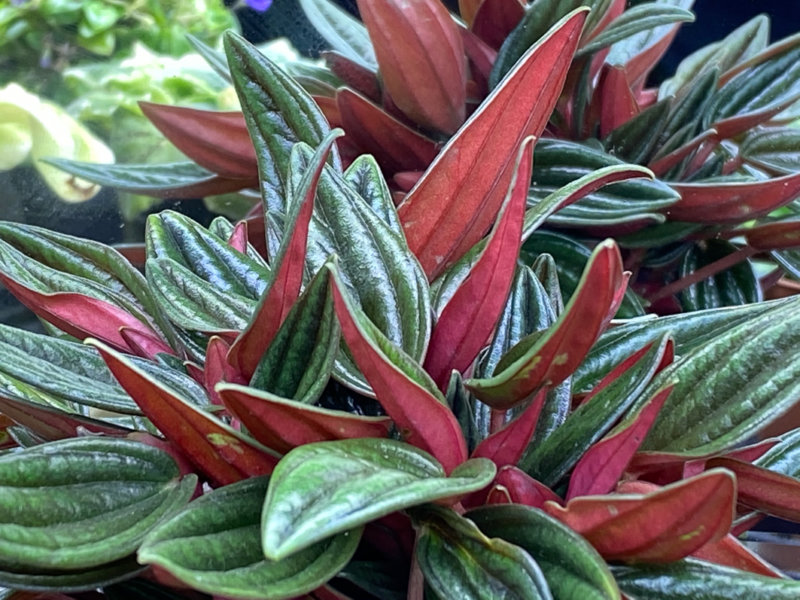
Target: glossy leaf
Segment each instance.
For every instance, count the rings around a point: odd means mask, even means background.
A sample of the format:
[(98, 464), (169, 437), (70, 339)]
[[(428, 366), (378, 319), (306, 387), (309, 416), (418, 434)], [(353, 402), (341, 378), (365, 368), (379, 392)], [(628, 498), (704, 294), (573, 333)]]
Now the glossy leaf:
[[(398, 208), (410, 249), (419, 259), (426, 274), (432, 280), (482, 238), (495, 218), (513, 173), (513, 158), (522, 140), (529, 136), (540, 136), (560, 92), (585, 16), (585, 11), (579, 11), (566, 18), (526, 53), (524, 58), (442, 150), (437, 158)], [(473, 215), (469, 220), (451, 218), (455, 214)]]
[(667, 349), (667, 338), (662, 338), (658, 343), (642, 349), (634, 355), (636, 359), (626, 370), (594, 394), (570, 414), (564, 423), (543, 442), (525, 453), (518, 466), (536, 479), (550, 486), (557, 484), (593, 444), (602, 438), (614, 424), (640, 396), (657, 370)]
[(403, 230), (393, 203), (391, 199), (391, 194), (384, 177), (376, 160), (371, 155), (362, 155), (355, 159), (344, 173), (344, 179), (386, 224), (396, 233), (402, 234)]
[(800, 193), (800, 174), (794, 174), (760, 181), (709, 181), (697, 183), (676, 183), (671, 186), (682, 196), (680, 200), (668, 209), (670, 219), (709, 224), (737, 224), (766, 214), (794, 200)]
[(509, 407), (518, 402), (543, 385), (556, 385), (565, 379), (583, 359), (619, 306), (625, 290), (625, 279), (618, 250), (612, 241), (605, 241), (596, 248), (582, 278), (577, 290), (556, 323), (542, 335), (523, 339), (505, 358), (491, 378), (467, 380), (466, 385), (477, 397), (497, 408)]
[(85, 437), (45, 444), (0, 457), (0, 500), (4, 517), (0, 530), (0, 565), (3, 570), (28, 571), (89, 569), (121, 559), (134, 552), (146, 533), (161, 520), (175, 512), (190, 499), (197, 480), (192, 475), (179, 482), (179, 471), (173, 460), (165, 453), (149, 446), (125, 440)]
[(244, 478), (270, 473), (277, 462), (277, 457), (264, 448), (183, 397), (179, 393), (148, 376), (145, 372), (121, 355), (97, 342), (93, 343), (122, 387), (128, 392), (144, 413), (168, 439), (184, 452), (188, 458), (214, 482), (222, 485), (235, 482)]
[[(548, 222), (557, 226), (595, 228), (619, 225), (623, 223), (643, 224), (649, 222), (662, 222), (665, 218), (658, 212), (672, 206), (679, 200), (679, 195), (662, 182), (638, 179), (631, 181), (623, 181), (597, 189), (584, 190), (579, 199), (548, 217)], [(534, 206), (563, 187), (591, 174), (595, 170), (613, 166), (623, 168), (624, 162), (611, 155), (574, 142), (558, 140), (542, 140), (537, 145), (534, 155), (533, 183), (529, 195), (529, 204)], [(653, 177), (649, 171), (631, 172), (633, 167), (627, 166), (628, 171), (622, 171), (628, 176)]]
[(613, 490), (634, 454), (640, 446), (672, 389), (671, 385), (667, 386), (646, 402), (638, 412), (627, 416), (618, 426), (602, 439), (591, 446), (576, 463), (570, 478), (567, 500), (580, 496), (605, 494)]
[[(67, 593), (90, 592), (104, 586), (109, 586), (136, 576), (144, 570), (132, 556), (118, 561), (93, 568), (35, 573), (0, 570), (0, 586), (8, 586), (14, 589), (13, 595), (5, 596), (1, 595), (5, 587), (0, 587), (0, 597), (4, 600), (73, 600), (71, 596), (62, 595)], [(27, 593), (19, 590), (36, 590)]]
[(324, 265), (308, 285), (301, 296), (293, 306), (263, 354), (250, 381), (251, 387), (285, 398), (308, 404), (317, 400), (328, 381), (339, 346), (340, 335), (329, 288), (330, 269)]
[(333, 143), (340, 132), (337, 130), (327, 135), (311, 159), (308, 169), (299, 182), (290, 212), (284, 225), (287, 231), (272, 265), (272, 277), (244, 331), (239, 335), (230, 350), (228, 360), (247, 379), (251, 378), (258, 369), (266, 350), (270, 347), (293, 306), (302, 287), (309, 226), (314, 206), (314, 200), (320, 175)]
[(606, 560), (617, 560), (643, 562), (671, 562), (686, 556), (710, 541), (721, 539), (729, 530), (733, 520), (736, 496), (736, 479), (728, 471), (716, 469), (645, 495), (589, 496), (572, 499), (564, 508), (551, 503), (545, 504), (546, 511), (586, 538)]
[(248, 387), (222, 383), (217, 389), (225, 405), (242, 423), (256, 440), (277, 452), (285, 453), (298, 446), (315, 442), (356, 438), (386, 438), (393, 424), (388, 417), (374, 417), (358, 415), (338, 410), (331, 410), (289, 400)]
[(606, 331), (592, 348), (573, 376), (576, 392), (587, 392), (618, 363), (638, 349), (655, 340), (669, 331), (675, 343), (675, 353), (681, 357), (693, 349), (703, 346), (715, 337), (740, 324), (785, 304), (786, 299), (755, 304), (660, 317), (649, 316), (630, 320)]
[[(317, 148), (330, 130), (328, 123), (313, 99), (288, 75), (237, 34), (229, 32), (225, 37), (225, 48), (233, 79), (255, 149), (258, 160), (260, 187), (266, 207), (273, 210), (283, 206), (288, 188), (286, 181), (292, 144), (301, 141)], [(331, 156), (331, 164), (340, 169), (338, 154), (335, 150)]]
[(265, 555), (276, 560), (286, 557), (321, 540), (404, 508), (469, 493), (487, 485), (495, 475), (495, 467), (489, 460), (477, 459), (462, 464), (447, 478), (441, 465), (431, 456), (407, 444), (388, 439), (365, 438), (308, 444), (293, 450), (282, 459), (272, 476), (263, 511), (262, 524), (262, 539)]
[(786, 175), (797, 172), (800, 168), (800, 130), (793, 127), (779, 128), (770, 127), (756, 130), (749, 133), (740, 146), (740, 154), (746, 162), (775, 174)]
[(641, 600), (662, 600), (667, 593), (672, 600), (693, 600), (700, 598), (707, 600), (789, 600), (795, 598), (800, 591), (800, 582), (757, 575), (696, 560), (687, 559), (669, 565), (645, 566), (612, 567), (612, 571), (621, 589), (624, 593)]
[(493, 49), (498, 50), (509, 35), (520, 22), (525, 14), (525, 4), (519, 0), (486, 0), (481, 2), (474, 14), (474, 19), (471, 20), (470, 29), (475, 35)]
[(506, 540), (487, 537), (469, 520), (448, 509), (434, 506), (427, 506), (413, 512), (419, 531), (415, 549), (417, 562), (425, 577), (426, 582), (436, 594), (436, 598), (473, 598), (477, 600), (488, 600), (500, 597), (524, 600), (551, 600), (552, 595), (540, 568), (527, 552)]
[(695, 552), (692, 556), (718, 565), (730, 567), (769, 577), (781, 578), (785, 577), (783, 574), (746, 546), (730, 533), (716, 542), (710, 542)]
[(776, 305), (758, 316), (744, 321), (684, 355), (682, 359), (662, 371), (651, 384), (649, 394), (667, 381), (677, 380), (677, 384), (661, 411), (641, 449), (650, 451), (680, 452), (688, 455), (702, 455), (729, 449), (781, 414), (796, 401), (800, 392), (797, 379), (798, 362), (796, 349), (800, 333), (795, 322), (798, 317), (797, 299)]
[(191, 588), (233, 599), (263, 599), (266, 593), (270, 599), (294, 598), (319, 586), (332, 577), (349, 561), (360, 539), (360, 530), (349, 531), (318, 543), (281, 561), (272, 561), (264, 558), (260, 541), (260, 514), (268, 483), (267, 477), (256, 477), (212, 491), (192, 503), (172, 518), (155, 529), (147, 538), (138, 553), (139, 562), (156, 566)]
[(139, 106), (144, 114), (159, 130), (168, 139), (184, 154), (203, 168), (227, 178), (252, 180), (258, 176), (256, 157), (243, 116), (240, 112), (220, 112), (142, 102)]
[(630, 7), (614, 20), (601, 32), (592, 38), (590, 42), (580, 48), (578, 56), (594, 53), (617, 42), (642, 32), (650, 30), (662, 25), (680, 22), (694, 22), (694, 14), (690, 11), (677, 6), (671, 6), (667, 4), (647, 3)]
[(501, 315), (513, 280), (520, 246), (526, 195), (530, 179), (533, 138), (527, 138), (520, 149), (516, 170), (496, 223), (485, 245), (466, 278), (442, 310), (433, 331), (424, 367), (442, 391), (446, 388), (452, 369), (464, 373), (472, 363), (488, 337), (492, 334)]
[(602, 558), (584, 539), (558, 521), (538, 510), (516, 505), (506, 506), (487, 506), (468, 511), (465, 516), (476, 524), (485, 535), (502, 539), (520, 547), (532, 556), (541, 569), (555, 600), (566, 600), (577, 597), (595, 600), (616, 600), (620, 598), (619, 591), (612, 575)]
[(306, 16), (318, 32), (328, 43), (335, 50), (350, 59), (373, 70), (377, 67), (377, 61), (366, 28), (356, 19), (329, 0), (300, 0), (300, 5)]
[[(316, 202), (316, 209), (312, 215), (306, 261), (308, 270), (313, 274), (326, 262), (331, 254), (336, 254), (343, 285), (367, 316), (385, 336), (415, 360), (421, 362), (427, 348), (431, 326), (430, 304), (427, 281), (401, 233), (396, 230), (386, 214), (394, 211), (390, 196), (382, 194), (372, 194), (369, 203), (361, 195), (363, 188), (355, 187), (327, 166), (320, 177)], [(337, 359), (334, 375), (360, 393), (369, 395), (373, 393), (348, 354), (342, 352)], [(311, 150), (299, 143), (293, 153), (293, 172), (303, 172)]]
[(406, 441), (433, 454), (449, 473), (467, 458), (466, 444), (458, 424), (435, 384), (421, 367), (388, 340), (344, 294), (341, 283), (335, 273), (332, 277), (332, 288), (335, 308), (342, 330), (342, 336), (359, 367), (375, 392), (377, 399), (401, 431)]
[(357, 144), (361, 150), (374, 155), (385, 170), (392, 172), (425, 169), (437, 155), (437, 145), (434, 141), (399, 121), (359, 94), (346, 88), (337, 91), (336, 100), (340, 115), (342, 127), (347, 131), (349, 140)]
[[(502, 489), (511, 503), (523, 505), (535, 508), (542, 508), (547, 501), (561, 503), (561, 498), (544, 484), (536, 480), (520, 469), (511, 465), (505, 465), (499, 469), (493, 484), (495, 489)], [(492, 490), (487, 501), (491, 502)]]
[[(733, 266), (688, 287), (680, 293), (679, 298), (683, 309), (687, 312), (697, 310), (760, 302), (762, 298), (761, 288), (750, 261), (745, 260)], [(701, 245), (694, 245), (684, 255), (678, 268), (678, 277), (689, 276), (705, 266), (721, 260), (737, 251), (737, 247), (725, 240), (707, 240)]]
[(233, 179), (221, 177), (191, 161), (155, 165), (147, 164), (98, 164), (52, 158), (44, 161), (71, 174), (102, 186), (113, 187), (118, 190), (162, 198), (194, 198), (228, 193), (256, 186), (258, 178), (248, 179)]
[(464, 121), (466, 94), (466, 63), (460, 35), (446, 8), (436, 0), (418, 0), (412, 3), (389, 0), (358, 1), (359, 13), (369, 32), (385, 88), (395, 105), (412, 120), (426, 129), (433, 129), (452, 135)]

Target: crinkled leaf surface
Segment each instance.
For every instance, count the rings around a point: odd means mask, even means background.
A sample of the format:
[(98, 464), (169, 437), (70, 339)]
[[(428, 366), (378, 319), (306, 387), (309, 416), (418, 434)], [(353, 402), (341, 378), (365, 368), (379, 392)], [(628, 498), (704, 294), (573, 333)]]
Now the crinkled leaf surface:
[[(678, 295), (684, 311), (689, 312), (697, 310), (753, 303), (759, 302), (762, 298), (761, 287), (751, 263), (745, 260), (706, 279), (693, 284), (688, 287)], [(678, 268), (678, 278), (685, 277), (701, 268), (736, 252), (738, 248), (725, 240), (713, 240), (707, 240), (701, 245), (694, 245), (684, 255)]]
[(170, 515), (188, 501), (197, 483), (193, 475), (180, 480), (178, 467), (169, 455), (150, 446), (126, 440), (85, 437), (49, 443), (0, 457), (0, 502), (4, 517), (0, 529), (0, 566), (6, 570), (34, 570), (91, 568), (121, 559), (134, 551), (149, 530), (162, 519)]
[(541, 570), (537, 564), (525, 550), (503, 539), (486, 537), (471, 521), (446, 508), (430, 505), (414, 510), (412, 514), (419, 530), (415, 549), (417, 561), (428, 584), (440, 599), (449, 598), (468, 598), (478, 600), (501, 598), (520, 600), (551, 600), (552, 596)]
[(328, 42), (333, 49), (350, 59), (373, 70), (377, 69), (377, 60), (367, 31), (363, 24), (329, 0), (300, 0), (299, 3), (307, 17), (320, 35)]
[(474, 522), (484, 534), (493, 538), (499, 538), (523, 548), (539, 565), (555, 600), (583, 599), (588, 600), (618, 600), (620, 596), (616, 583), (605, 562), (586, 540), (564, 525), (542, 511), (518, 505), (504, 506), (487, 506), (468, 511), (464, 516)]
[[(117, 561), (92, 568), (73, 570), (59, 570), (38, 573), (18, 572), (0, 570), (0, 586), (7, 586), (12, 589), (0, 588), (0, 597), (4, 600), (40, 600), (44, 598), (51, 600), (72, 600), (72, 597), (64, 594), (79, 592), (90, 592), (99, 588), (112, 585), (131, 578), (142, 572), (144, 568), (131, 556)], [(19, 590), (32, 590), (27, 593)], [(4, 590), (9, 595), (3, 595)]]
[(364, 438), (304, 445), (292, 451), (283, 458), (272, 475), (262, 517), (262, 538), (265, 555), (274, 559), (281, 559), (332, 535), (348, 530), (398, 510), (425, 503), (466, 494), (486, 486), (495, 475), (495, 467), (490, 461), (482, 459), (468, 461), (457, 468), (447, 477), (441, 465), (432, 456), (410, 445), (392, 440)]
[(642, 447), (643, 450), (677, 452), (689, 455), (699, 455), (723, 451), (748, 438), (756, 430), (776, 418), (796, 402), (800, 394), (800, 356), (797, 351), (800, 346), (800, 301), (794, 298), (726, 330), (703, 345), (695, 348), (680, 360), (663, 370), (652, 382), (649, 391), (654, 391), (668, 381), (677, 380), (674, 390), (666, 402)]
[(195, 589), (232, 599), (275, 600), (296, 597), (317, 587), (335, 575), (350, 559), (360, 539), (360, 529), (351, 530), (321, 541), (280, 561), (274, 561), (264, 558), (260, 540), (260, 515), (269, 479), (265, 477), (256, 477), (212, 491), (190, 504), (172, 518), (150, 533), (137, 554), (140, 562), (158, 566), (180, 581)]

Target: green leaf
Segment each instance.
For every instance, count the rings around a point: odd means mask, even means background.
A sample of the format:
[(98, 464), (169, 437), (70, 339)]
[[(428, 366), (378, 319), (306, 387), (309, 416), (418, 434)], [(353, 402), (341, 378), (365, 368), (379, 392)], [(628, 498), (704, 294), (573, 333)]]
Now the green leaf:
[(756, 465), (784, 475), (797, 478), (800, 474), (800, 429), (796, 429), (783, 435), (780, 442), (768, 451), (758, 459), (752, 463)]
[(520, 460), (518, 466), (534, 478), (551, 487), (558, 483), (577, 462), (589, 447), (604, 436), (619, 419), (640, 397), (655, 373), (662, 360), (669, 339), (665, 336), (624, 372), (571, 413), (563, 424), (542, 443), (528, 449)]
[(800, 129), (793, 127), (783, 128), (766, 128), (753, 131), (745, 139), (740, 148), (740, 154), (745, 161), (758, 167), (780, 175), (793, 173), (800, 170)]
[(416, 546), (416, 558), (427, 583), (439, 599), (466, 598), (478, 600), (492, 600), (498, 598), (518, 600), (551, 600), (552, 596), (541, 570), (531, 556), (521, 548), (502, 539), (489, 539), (469, 520), (448, 509), (430, 505), (413, 511), (412, 515), (419, 530)]
[(675, 345), (675, 354), (683, 356), (693, 349), (704, 346), (715, 337), (750, 319), (754, 319), (766, 312), (786, 304), (788, 300), (777, 300), (757, 304), (700, 311), (684, 314), (661, 317), (648, 316), (631, 320), (605, 332), (595, 344), (583, 362), (574, 373), (573, 380), (576, 392), (587, 392), (618, 363), (638, 349), (654, 341), (667, 332), (672, 335)]
[[(422, 362), (431, 332), (431, 312), (427, 280), (418, 262), (409, 249), (404, 236), (379, 215), (395, 211), (390, 197), (382, 194), (373, 198), (381, 201), (382, 208), (376, 211), (333, 169), (326, 165), (319, 180), (315, 209), (310, 226), (307, 254), (307, 267), (312, 273), (321, 268), (331, 254), (337, 254), (340, 275), (344, 286), (366, 315), (389, 340), (401, 348), (415, 361)], [(372, 395), (371, 390), (348, 354), (340, 352), (334, 371), (335, 376), (358, 392)], [(298, 144), (292, 155), (292, 177), (296, 178), (304, 172), (312, 152), (304, 144)]]
[(390, 228), (398, 234), (403, 234), (403, 230), (392, 200), (389, 188), (377, 162), (371, 155), (361, 155), (353, 161), (344, 173), (344, 179), (361, 197), (372, 209), (379, 216), (385, 221)]
[(654, 3), (645, 3), (630, 7), (613, 21), (587, 44), (580, 49), (576, 56), (589, 55), (620, 41), (642, 32), (650, 30), (662, 25), (684, 22), (693, 22), (695, 18), (692, 12), (679, 7)]
[(309, 444), (292, 450), (281, 460), (273, 473), (262, 516), (262, 541), (265, 555), (276, 560), (286, 557), (321, 540), (399, 510), (424, 503), (465, 494), (483, 488), (493, 479), (496, 468), (490, 461), (482, 459), (470, 460), (457, 467), (448, 478), (441, 465), (427, 453), (407, 444), (388, 439), (366, 438)]
[(155, 165), (147, 164), (101, 164), (53, 158), (47, 158), (45, 162), (71, 174), (103, 186), (107, 186), (131, 193), (170, 198), (188, 198), (226, 193), (248, 187), (250, 181), (235, 179), (224, 179), (190, 161)]
[(269, 477), (256, 477), (212, 491), (190, 504), (175, 516), (152, 531), (138, 551), (139, 562), (157, 566), (194, 589), (232, 599), (274, 600), (297, 597), (323, 584), (345, 566), (355, 551), (360, 538), (360, 530), (351, 530), (321, 541), (283, 560), (273, 561), (264, 558), (260, 540), (260, 515)]
[(800, 593), (800, 582), (758, 575), (693, 559), (687, 559), (670, 564), (647, 566), (624, 566), (612, 567), (612, 571), (623, 593), (639, 600), (661, 600), (668, 597), (672, 600), (788, 600), (797, 598)]
[(586, 540), (558, 521), (541, 511), (520, 505), (486, 506), (467, 512), (465, 517), (473, 521), (485, 535), (503, 539), (522, 548), (533, 557), (543, 572), (555, 600), (617, 600), (621, 597), (616, 583), (606, 563)]
[[(61, 594), (95, 590), (102, 587), (120, 582), (133, 577), (145, 570), (132, 556), (118, 561), (96, 567), (70, 571), (57, 570), (49, 572), (16, 572), (0, 570), (0, 586), (8, 586), (16, 590), (29, 590), (37, 592), (55, 592)], [(0, 588), (0, 598), (14, 600), (14, 595), (6, 596), (2, 594), (4, 588)]]
[(328, 43), (333, 50), (371, 70), (377, 70), (377, 60), (367, 31), (363, 24), (332, 2), (325, 0), (300, 0), (300, 5), (306, 16), (317, 31)]
[[(228, 32), (225, 37), (225, 48), (232, 76), (258, 157), (261, 191), (266, 207), (272, 210), (280, 210), (284, 207), (288, 189), (287, 178), (291, 149), (295, 143), (301, 141), (316, 149), (330, 130), (327, 120), (311, 97), (288, 75), (258, 51), (255, 47), (233, 32)], [(337, 170), (342, 168), (335, 148), (329, 161)]]
[(800, 299), (793, 299), (728, 329), (701, 346), (697, 347), (661, 372), (642, 397), (648, 397), (668, 381), (678, 380), (642, 446), (642, 450), (680, 453), (687, 456), (708, 455), (726, 450), (743, 441), (784, 412), (800, 398), (800, 361), (797, 350), (800, 339)]
[(43, 402), (61, 408), (71, 408), (73, 403), (83, 407), (92, 407), (124, 414), (142, 414), (137, 406), (117, 383), (96, 351), (81, 344), (7, 326), (0, 324), (0, 379), (3, 383), (3, 394), (13, 394), (36, 403)]
[[(680, 293), (679, 300), (685, 312), (759, 302), (762, 298), (761, 287), (752, 265), (749, 261), (745, 260), (730, 268), (722, 271), (700, 282), (693, 284)], [(688, 250), (681, 261), (678, 271), (678, 278), (686, 277), (703, 267), (732, 254), (739, 248), (724, 240), (712, 240), (693, 246)]]
[(146, 266), (147, 277), (160, 305), (171, 321), (183, 329), (208, 333), (237, 332), (245, 328), (257, 304), (255, 300), (231, 293), (226, 293), (214, 287), (209, 286), (209, 282), (170, 258), (148, 259)]
[(633, 163), (642, 163), (647, 164), (647, 160), (654, 148), (658, 147), (659, 137), (666, 124), (666, 120), (671, 108), (671, 100), (665, 99), (650, 106), (610, 132), (603, 141), (603, 145), (607, 153)]
[(0, 567), (7, 570), (78, 569), (95, 567), (120, 559), (133, 552), (150, 529), (162, 519), (169, 516), (188, 501), (196, 486), (196, 477), (190, 476), (179, 481), (179, 468), (168, 454), (150, 446), (126, 440), (83, 437), (41, 445), (0, 457), (0, 511), (4, 516), (0, 531)]
[[(549, 223), (562, 227), (580, 227), (587, 228), (636, 223), (659, 223), (666, 220), (660, 211), (679, 201), (679, 195), (662, 182), (637, 179), (612, 184), (584, 196), (576, 202), (562, 209), (547, 219)], [(530, 206), (534, 206), (563, 186), (571, 183), (595, 170), (610, 166), (623, 165), (624, 162), (604, 152), (571, 141), (542, 139), (537, 143), (534, 153), (534, 167), (528, 201)]]
[(339, 345), (340, 334), (329, 287), (329, 268), (323, 266), (291, 309), (269, 347), (262, 357), (250, 382), (250, 386), (286, 398), (309, 404), (316, 401), (327, 383)]

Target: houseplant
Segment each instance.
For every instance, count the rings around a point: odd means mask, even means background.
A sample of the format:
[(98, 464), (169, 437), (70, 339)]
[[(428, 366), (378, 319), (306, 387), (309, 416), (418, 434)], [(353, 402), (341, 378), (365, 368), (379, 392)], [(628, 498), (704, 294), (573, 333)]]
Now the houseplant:
[[(538, 138), (574, 129), (575, 60), (585, 27), (602, 27), (603, 3), (555, 16), (462, 126), (457, 102), (416, 104), (435, 111), (418, 117), (451, 136), (405, 197), (398, 172), (368, 156), (347, 155), (340, 136), (305, 90), (234, 34), (226, 38), (227, 61), (242, 104), (246, 129), (239, 116), (146, 106), (155, 123), (196, 162), (162, 167), (60, 165), (82, 176), (161, 194), (259, 187), (265, 211), (235, 225), (219, 217), (207, 229), (176, 213), (155, 214), (149, 220), (143, 256), (129, 253), (129, 260), (144, 263), (144, 275), (112, 248), (29, 226), (0, 224), (0, 280), (50, 326), (47, 336), (0, 327), (1, 407), (9, 450), (0, 457), (0, 585), (90, 598), (97, 587), (110, 597), (331, 598), (621, 598), (793, 598), (799, 589), (734, 538), (766, 513), (797, 520), (798, 434), (750, 444), (753, 433), (793, 405), (800, 391), (798, 298), (630, 319), (608, 328), (617, 311), (641, 312), (640, 302), (625, 290), (629, 277), (644, 291), (672, 277), (664, 243), (633, 279), (613, 238), (596, 241), (574, 289), (564, 294), (556, 260), (531, 243), (550, 216), (578, 206), (605, 184), (624, 182), (631, 197), (655, 198), (644, 215), (687, 210), (685, 188), (644, 180), (652, 173), (637, 164), (616, 162), (585, 168), (580, 177), (539, 198), (529, 191)], [(791, 240), (791, 219), (740, 231), (726, 219), (719, 229), (758, 240)], [(443, 28), (451, 22), (434, 0), (414, 4), (438, 17), (426, 21)], [(611, 223), (582, 224), (581, 239), (610, 233)], [(670, 243), (703, 241), (665, 222)], [(703, 285), (705, 272), (691, 263), (683, 276)], [(624, 219), (626, 234), (659, 218)], [(721, 199), (699, 201), (706, 212), (724, 212)], [(384, 1), (384, 16), (409, 3)], [(385, 83), (392, 66), (376, 52)], [(456, 45), (460, 30), (436, 38)]]

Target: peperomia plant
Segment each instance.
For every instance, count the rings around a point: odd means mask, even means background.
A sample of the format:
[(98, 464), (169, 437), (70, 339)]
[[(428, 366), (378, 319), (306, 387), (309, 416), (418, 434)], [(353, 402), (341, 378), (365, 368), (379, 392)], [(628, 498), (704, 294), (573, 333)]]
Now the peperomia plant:
[[(368, 32), (325, 2), (312, 2), (350, 55), (332, 59), (355, 78), (380, 66), (387, 113), (441, 137), (404, 195), (411, 176), (353, 148), (362, 119), (332, 130), (321, 107), (299, 84), (235, 34), (226, 36), (226, 59), (243, 108), (242, 116), (147, 105), (149, 116), (193, 162), (153, 168), (57, 163), (80, 176), (142, 192), (189, 195), (257, 186), (263, 199), (259, 211), (238, 224), (218, 217), (208, 228), (169, 210), (150, 217), (143, 249), (122, 253), (97, 243), (15, 223), (0, 223), (0, 281), (45, 322), (48, 336), (0, 326), (0, 410), (6, 450), (0, 459), (0, 577), (7, 598), (63, 597), (280, 599), (421, 598), (605, 598), (797, 598), (800, 588), (736, 539), (767, 514), (800, 521), (800, 435), (756, 441), (755, 433), (789, 409), (800, 396), (800, 298), (613, 321), (644, 310), (627, 285), (647, 255), (609, 239), (595, 239), (581, 255), (573, 239), (543, 232), (582, 212), (584, 238), (613, 229), (607, 220), (587, 225), (602, 190), (618, 190), (606, 201), (614, 215), (626, 201), (651, 216), (614, 222), (642, 237), (688, 229), (663, 217), (689, 201), (688, 188), (654, 181), (651, 170), (611, 158), (595, 145), (556, 137), (568, 131), (608, 127), (607, 110), (581, 109), (579, 90), (594, 89), (607, 101), (622, 88), (592, 88), (610, 77), (600, 56), (645, 30), (686, 16), (666, 3), (645, 3), (623, 14), (619, 2), (596, 2), (593, 11), (541, 0), (527, 9), (525, 25), (513, 30), (517, 2), (460, 2), (469, 31), (456, 24), (436, 0), (361, 2)], [(471, 49), (469, 66), (461, 53), (423, 52), (421, 61), (399, 60), (387, 21), (414, 26), (424, 43)], [(443, 83), (439, 90), (398, 85), (420, 69)], [(482, 37), (500, 35), (491, 22), (513, 29), (495, 60)], [(544, 180), (541, 169), (575, 158), (565, 180)], [(727, 144), (706, 151), (695, 145), (684, 155), (698, 167)], [(577, 257), (564, 270), (547, 250), (560, 245)], [(730, 197), (722, 192), (697, 201), (710, 213)], [(763, 235), (770, 226), (790, 240), (794, 230), (782, 222), (751, 228)], [(629, 84), (642, 99), (646, 63)], [(669, 263), (674, 241), (647, 260)], [(373, 138), (395, 152), (391, 129)], [(472, 91), (493, 86), (477, 107)], [(220, 69), (225, 60), (204, 50)], [(775, 206), (793, 201), (781, 192)]]

